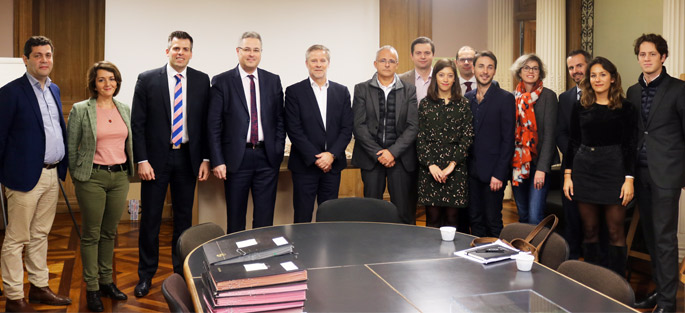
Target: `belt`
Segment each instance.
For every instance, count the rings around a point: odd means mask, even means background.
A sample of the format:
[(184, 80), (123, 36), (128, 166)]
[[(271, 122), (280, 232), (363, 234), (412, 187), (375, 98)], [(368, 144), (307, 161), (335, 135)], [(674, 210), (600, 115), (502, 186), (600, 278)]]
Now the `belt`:
[(264, 148), (264, 142), (262, 141), (260, 141), (256, 143), (258, 144), (246, 143), (246, 148), (255, 149), (260, 149)]
[(49, 164), (45, 164), (44, 162), (43, 168), (46, 169), (52, 169), (57, 167), (59, 163)]
[(172, 143), (173, 144), (170, 144), (171, 149), (173, 150), (177, 150), (182, 149), (187, 147), (187, 143), (183, 143), (178, 146), (176, 146)]
[(106, 170), (109, 172), (114, 172), (125, 171), (129, 168), (128, 167), (126, 163), (121, 163), (123, 164), (109, 165), (105, 165), (93, 164), (93, 168), (96, 169), (102, 170)]

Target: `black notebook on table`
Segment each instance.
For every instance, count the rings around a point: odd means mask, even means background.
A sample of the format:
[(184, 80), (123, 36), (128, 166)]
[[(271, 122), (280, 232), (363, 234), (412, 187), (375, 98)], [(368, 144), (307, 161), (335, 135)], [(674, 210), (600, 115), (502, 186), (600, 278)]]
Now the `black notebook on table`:
[(274, 231), (249, 232), (228, 238), (223, 238), (213, 241), (202, 246), (205, 258), (206, 265), (219, 265), (237, 263), (257, 260), (285, 254), (289, 254), (293, 252), (293, 246), (291, 242), (278, 231)]

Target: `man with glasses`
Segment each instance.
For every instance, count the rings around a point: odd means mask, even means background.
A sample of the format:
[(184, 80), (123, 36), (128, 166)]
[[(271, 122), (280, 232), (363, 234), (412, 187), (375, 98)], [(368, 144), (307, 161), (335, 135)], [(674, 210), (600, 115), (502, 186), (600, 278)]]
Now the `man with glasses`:
[(272, 226), (277, 188), (279, 170), (283, 157), (286, 133), (284, 124), (283, 91), (279, 76), (259, 68), (262, 50), (261, 36), (255, 32), (244, 32), (236, 49), (240, 64), (235, 68), (213, 77), (208, 119), (208, 132), (212, 172), (218, 178), (224, 180), (227, 214), (227, 233), (245, 230), (248, 195), (251, 190), (254, 206), (252, 228)]
[(361, 174), (364, 185), (364, 197), (382, 199), (387, 182), (391, 200), (397, 207), (403, 222), (411, 224), (415, 223), (415, 205), (412, 205), (411, 193), (412, 181), (416, 176), (417, 160), (415, 142), (418, 131), (418, 114), (415, 86), (403, 83), (396, 74), (398, 63), (398, 52), (391, 46), (383, 46), (377, 51), (374, 65), (377, 71), (370, 80), (355, 85), (353, 103), (355, 144), (352, 163), (361, 168)]
[(455, 62), (458, 69), (459, 75), (459, 84), (463, 95), (472, 90), (476, 88), (476, 79), (474, 75), (473, 62), (476, 52), (472, 47), (468, 46), (464, 46), (459, 49), (457, 53)]

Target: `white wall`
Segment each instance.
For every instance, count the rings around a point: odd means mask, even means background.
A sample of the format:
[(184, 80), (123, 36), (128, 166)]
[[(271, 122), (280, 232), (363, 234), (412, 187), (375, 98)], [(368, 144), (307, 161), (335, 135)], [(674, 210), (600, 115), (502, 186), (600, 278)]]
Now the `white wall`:
[(131, 103), (137, 75), (145, 70), (160, 67), (166, 63), (165, 51), (168, 34), (176, 29), (189, 32), (194, 39), (193, 59), (189, 62), (191, 67), (206, 72), (210, 77), (235, 67), (237, 63), (235, 48), (242, 33), (246, 31), (256, 31), (261, 34), (264, 50), (260, 67), (280, 75), (284, 88), (307, 77), (307, 71), (304, 65), (304, 53), (311, 44), (321, 43), (331, 49), (331, 65), (328, 78), (352, 88), (355, 84), (370, 78), (375, 71), (372, 64), (379, 44), (379, 0), (355, 0), (340, 1), (326, 0), (296, 0), (210, 1), (150, 0), (144, 1), (126, 0), (106, 1), (105, 46), (105, 58), (118, 66), (123, 76), (122, 88), (117, 98), (126, 103)]

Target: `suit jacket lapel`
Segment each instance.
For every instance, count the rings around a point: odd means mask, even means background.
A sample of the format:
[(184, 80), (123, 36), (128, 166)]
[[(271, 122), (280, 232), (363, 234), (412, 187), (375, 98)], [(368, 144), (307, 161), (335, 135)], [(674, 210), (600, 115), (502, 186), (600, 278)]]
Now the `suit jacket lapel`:
[(159, 87), (161, 94), (161, 98), (163, 101), (164, 110), (166, 114), (166, 119), (168, 122), (169, 127), (171, 127), (171, 110), (170, 106), (171, 106), (170, 96), (168, 84), (168, 80), (166, 66), (163, 66), (159, 74)]
[[(269, 125), (271, 124), (264, 122), (269, 120), (269, 113), (271, 113), (271, 109), (266, 107), (271, 104), (265, 81), (265, 76), (263, 72), (258, 74), (259, 93), (260, 95), (259, 102), (256, 104), (259, 106), (258, 111), (262, 120), (262, 128), (271, 126)], [(257, 71), (262, 72), (258, 68)], [(265, 135), (267, 133), (262, 130)]]
[(476, 99), (476, 106), (481, 106), (480, 109), (481, 111), (478, 118), (479, 118), (478, 128), (475, 131), (475, 133), (478, 133), (479, 129), (483, 126), (485, 117), (487, 116), (487, 113), (490, 107), (490, 104), (488, 103), (489, 97), (493, 88), (498, 88), (493, 85), (491, 85), (488, 89), (481, 102), (482, 103), (477, 103), (477, 96)]
[(92, 98), (91, 98), (88, 103), (86, 114), (90, 123), (92, 134), (93, 134), (94, 142), (95, 143), (97, 139), (97, 113), (96, 109), (97, 109), (96, 99)]
[(245, 92), (243, 88), (242, 81), (238, 67), (234, 68), (234, 73), (232, 81), (233, 87), (236, 90), (237, 96), (241, 101), (243, 105), (243, 107), (248, 114), (249, 116), (249, 111), (247, 105), (245, 97)]
[[(669, 83), (668, 77), (664, 77), (663, 81), (661, 83), (657, 88), (657, 91), (652, 101), (647, 120), (647, 124), (644, 126), (646, 127), (650, 124), (653, 117), (655, 115), (654, 112), (659, 108), (663, 98), (666, 92), (668, 83)], [(641, 112), (641, 108), (640, 106), (640, 110)]]
[[(311, 109), (318, 113), (316, 115), (316, 119), (321, 128), (321, 129), (325, 131), (325, 129), (317, 99), (311, 87), (309, 79), (307, 79), (305, 83), (307, 87), (305, 93), (308, 98), (307, 102), (312, 104), (313, 108)], [(331, 93), (330, 84), (327, 90), (327, 99), (333, 99), (330, 93)], [(328, 100), (326, 106), (327, 104), (327, 114), (328, 116), (329, 108), (330, 100)]]
[(644, 123), (643, 116), (641, 97), (642, 86), (640, 84), (639, 91), (631, 94), (633, 96), (628, 99), (636, 108), (638, 112), (638, 129), (640, 129), (644, 130), (646, 126)]
[(22, 86), (27, 99), (29, 100), (31, 108), (32, 108), (42, 130), (44, 127), (44, 125), (41, 112), (33, 87), (30, 82), (26, 76), (23, 77), (23, 82)]

